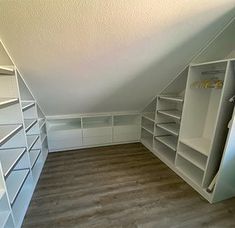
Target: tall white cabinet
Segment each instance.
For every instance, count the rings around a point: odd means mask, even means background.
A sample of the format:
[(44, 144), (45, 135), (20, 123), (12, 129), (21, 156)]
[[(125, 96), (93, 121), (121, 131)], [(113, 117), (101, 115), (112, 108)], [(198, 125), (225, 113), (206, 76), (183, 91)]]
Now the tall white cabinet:
[[(231, 138), (227, 139), (228, 131), (228, 124), (232, 116), (234, 104), (228, 101), (235, 93), (235, 60), (230, 60), (225, 60), (193, 64), (190, 65), (189, 70), (186, 69), (146, 107), (142, 114), (141, 135), (141, 142), (180, 176), (210, 202), (216, 202), (235, 195), (235, 191), (230, 189), (234, 187), (234, 179), (232, 176), (232, 165), (228, 166), (224, 159), (230, 157), (233, 161), (235, 158), (235, 150), (231, 148)], [(222, 187), (223, 179), (226, 180), (226, 188)], [(230, 174), (230, 177), (224, 177), (224, 173)], [(151, 112), (153, 118), (149, 118)], [(230, 141), (226, 144), (226, 139)], [(220, 161), (223, 156), (223, 162)]]
[(34, 190), (41, 172), (48, 153), (46, 125), (45, 122), (45, 117), (21, 77), (15, 66), (5, 67), (0, 67), (0, 152), (0, 227), (20, 227), (30, 202)]

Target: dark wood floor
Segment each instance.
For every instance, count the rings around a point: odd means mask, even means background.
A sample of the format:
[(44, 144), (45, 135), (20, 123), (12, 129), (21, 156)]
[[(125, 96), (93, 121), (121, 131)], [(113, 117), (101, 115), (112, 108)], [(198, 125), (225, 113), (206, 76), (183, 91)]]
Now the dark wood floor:
[(157, 158), (140, 144), (134, 144), (104, 147), (59, 153), (50, 154), (47, 161), (34, 195), (23, 225), (24, 228), (33, 227), (47, 228), (58, 227), (68, 228), (71, 227), (113, 227), (148, 227), (160, 228), (165, 227), (235, 227), (235, 199), (212, 205), (207, 202), (180, 178)]

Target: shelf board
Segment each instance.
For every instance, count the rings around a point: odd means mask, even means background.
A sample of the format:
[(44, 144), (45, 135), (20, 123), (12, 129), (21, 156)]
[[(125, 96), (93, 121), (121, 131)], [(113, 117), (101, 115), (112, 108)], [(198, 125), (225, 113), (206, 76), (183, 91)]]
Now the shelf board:
[(179, 152), (178, 150), (178, 155), (179, 155), (194, 165), (203, 171), (205, 171), (205, 165), (207, 164), (202, 164), (204, 163), (200, 161), (195, 159), (196, 158), (189, 157), (186, 152)]
[(37, 119), (26, 119), (24, 120), (25, 128), (26, 133), (27, 132), (37, 123)]
[(28, 135), (27, 138), (28, 151), (30, 151), (35, 144), (39, 138), (39, 135)]
[(158, 113), (168, 116), (174, 118), (178, 120), (182, 119), (181, 118), (182, 113), (180, 111), (176, 110), (159, 110)]
[(41, 141), (42, 145), (45, 139), (46, 139), (47, 135), (48, 134), (44, 133), (41, 135)]
[(18, 148), (16, 149), (8, 149), (0, 150), (0, 158), (2, 166), (3, 173), (5, 177), (7, 177), (11, 171), (15, 166), (24, 154), (26, 150), (26, 148)]
[(45, 119), (43, 118), (42, 118), (38, 120), (39, 122), (39, 129), (41, 129), (46, 123)]
[(152, 130), (149, 129), (145, 126), (141, 126), (141, 128), (142, 128), (148, 132), (153, 135), (154, 134)]
[(0, 212), (0, 227), (5, 227), (6, 224), (11, 213), (10, 210), (8, 211), (4, 211)]
[(23, 126), (22, 124), (19, 124), (15, 125), (0, 125), (0, 146), (2, 145), (8, 140), (16, 134)]
[(29, 173), (29, 169), (24, 169), (20, 170), (15, 170), (11, 172), (11, 173), (6, 180), (7, 190), (8, 188), (8, 194), (11, 205), (14, 204), (15, 201), (21, 189), (24, 184), (27, 177)]
[(177, 138), (173, 136), (155, 136), (155, 139), (159, 141), (160, 142), (174, 151), (176, 151), (177, 143)]
[(155, 113), (145, 113), (144, 112), (143, 117), (153, 122), (155, 121)]
[(181, 142), (186, 145), (197, 151), (206, 156), (208, 156), (210, 151), (211, 141), (209, 139), (201, 137), (201, 138), (184, 139), (180, 139)]
[(176, 136), (180, 135), (179, 134), (179, 130), (180, 128), (179, 124), (173, 123), (160, 123), (162, 124), (157, 124), (158, 127)]
[(14, 68), (0, 66), (0, 75), (14, 75)]
[(179, 96), (169, 95), (160, 95), (159, 98), (160, 99), (172, 101), (179, 102), (183, 102), (184, 101), (183, 97)]
[(30, 158), (31, 167), (33, 168), (37, 161), (41, 153), (41, 150), (39, 149), (34, 149), (36, 150), (31, 150), (29, 154)]
[(33, 101), (31, 102), (22, 102), (22, 110), (25, 111), (34, 106), (35, 106), (35, 102)]
[(0, 108), (3, 107), (11, 105), (18, 103), (19, 99), (18, 101), (18, 98), (0, 98)]

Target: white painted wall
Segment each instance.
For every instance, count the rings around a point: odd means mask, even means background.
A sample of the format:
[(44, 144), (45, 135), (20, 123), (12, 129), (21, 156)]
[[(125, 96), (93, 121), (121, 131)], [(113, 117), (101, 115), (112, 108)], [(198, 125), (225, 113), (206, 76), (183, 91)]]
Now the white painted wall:
[(86, 0), (56, 0), (52, 1), (44, 0), (26, 0), (16, 1), (0, 0), (0, 37), (7, 47), (14, 60), (33, 92), (36, 98), (47, 115), (52, 115), (94, 112), (133, 110), (139, 110), (165, 86), (167, 82), (189, 62), (194, 54), (234, 15), (235, 0), (118, 0), (94, 0), (90, 1)]

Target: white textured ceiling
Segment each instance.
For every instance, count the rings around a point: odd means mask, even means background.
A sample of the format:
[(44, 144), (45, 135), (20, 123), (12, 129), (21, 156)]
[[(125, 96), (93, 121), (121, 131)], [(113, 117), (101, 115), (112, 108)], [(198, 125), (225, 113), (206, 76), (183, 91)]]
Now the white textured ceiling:
[(140, 110), (152, 97), (156, 95), (176, 73), (183, 68), (197, 51), (232, 17), (235, 4), (235, 0), (113, 0), (14, 0), (0, 0), (0, 37), (10, 53), (32, 91), (47, 115), (52, 115), (111, 111)]

